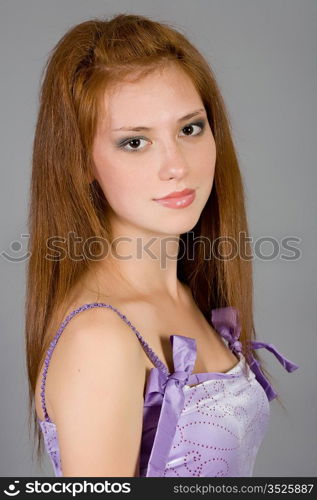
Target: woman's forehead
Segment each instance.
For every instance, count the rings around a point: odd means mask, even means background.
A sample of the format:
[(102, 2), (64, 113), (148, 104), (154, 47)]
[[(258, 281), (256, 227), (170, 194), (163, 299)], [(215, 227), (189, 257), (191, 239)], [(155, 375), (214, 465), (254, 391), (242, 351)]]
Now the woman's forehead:
[(116, 130), (122, 128), (134, 128), (141, 119), (145, 120), (144, 127), (152, 128), (159, 121), (179, 120), (183, 116), (203, 107), (201, 98), (189, 77), (182, 72), (175, 70), (171, 70), (160, 77), (154, 72), (136, 82), (124, 81), (117, 85), (109, 91), (105, 90), (103, 100), (103, 110), (101, 118), (105, 126), (109, 126), (110, 130)]

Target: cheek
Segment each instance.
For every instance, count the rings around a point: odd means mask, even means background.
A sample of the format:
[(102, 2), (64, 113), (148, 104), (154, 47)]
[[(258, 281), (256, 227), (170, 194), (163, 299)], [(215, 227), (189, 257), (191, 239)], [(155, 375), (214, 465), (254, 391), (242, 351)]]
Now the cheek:
[(214, 179), (216, 159), (216, 149), (214, 140), (212, 135), (210, 131), (210, 140), (204, 144), (200, 150), (196, 161), (197, 171), (197, 182), (200, 186), (202, 194), (203, 192), (207, 199), (210, 194), (213, 185)]
[(200, 150), (197, 158), (196, 163), (200, 177), (206, 180), (210, 179), (212, 181), (214, 176), (216, 160), (216, 150), (214, 141), (212, 140), (203, 146)]
[(123, 211), (125, 212), (131, 210), (131, 203), (135, 207), (140, 199), (140, 203), (145, 192), (147, 192), (147, 183), (145, 178), (138, 175), (127, 165), (116, 165), (111, 159), (106, 161), (104, 158), (101, 162), (99, 157), (99, 161), (95, 161), (95, 169), (97, 179), (108, 202), (114, 211), (119, 213)]

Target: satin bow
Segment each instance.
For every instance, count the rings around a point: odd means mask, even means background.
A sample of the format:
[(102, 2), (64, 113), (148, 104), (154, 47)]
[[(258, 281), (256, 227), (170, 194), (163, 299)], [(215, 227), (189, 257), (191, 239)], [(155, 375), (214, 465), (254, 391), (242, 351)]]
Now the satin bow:
[(183, 387), (188, 381), (190, 375), (194, 367), (196, 356), (196, 340), (192, 338), (177, 335), (173, 335), (169, 337), (173, 348), (173, 360), (175, 372), (171, 374), (167, 374), (156, 368), (151, 369), (148, 383), (147, 400), (151, 399), (151, 404), (159, 404), (161, 399), (163, 398), (161, 410), (159, 419), (147, 470), (147, 476), (156, 477), (160, 477), (165, 468), (166, 462), (174, 435), (179, 417), (184, 405), (184, 396)]
[(225, 378), (230, 379), (238, 377), (239, 373), (219, 373), (215, 372), (201, 373), (192, 373), (195, 364), (196, 356), (196, 339), (179, 335), (171, 335), (170, 339), (173, 349), (173, 362), (175, 371), (171, 374), (167, 371), (156, 367), (151, 370), (149, 375), (144, 403), (145, 407), (157, 406), (161, 406), (160, 414), (156, 428), (155, 436), (148, 463), (146, 477), (161, 477), (164, 471), (180, 415), (183, 409), (185, 397), (183, 389), (185, 384), (197, 384), (209, 380), (223, 379)]
[[(241, 325), (239, 319), (238, 309), (229, 305), (228, 307), (213, 309), (211, 315), (211, 321), (218, 332), (228, 341), (228, 345), (231, 350), (238, 352), (242, 352), (242, 345), (239, 339), (241, 331)], [(277, 397), (277, 393), (276, 393), (268, 380), (264, 375), (261, 369), (259, 361), (255, 359), (251, 351), (250, 356), (249, 366), (254, 373), (257, 380), (262, 386), (266, 393), (269, 401)], [(277, 359), (288, 372), (292, 372), (300, 367), (288, 359), (279, 352), (273, 344), (257, 341), (251, 341), (251, 348), (254, 349), (265, 348), (274, 354)]]

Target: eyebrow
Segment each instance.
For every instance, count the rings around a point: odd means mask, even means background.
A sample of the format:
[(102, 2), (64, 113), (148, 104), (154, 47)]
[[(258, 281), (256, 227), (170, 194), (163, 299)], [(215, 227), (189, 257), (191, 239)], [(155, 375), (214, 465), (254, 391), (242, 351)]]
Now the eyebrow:
[[(149, 131), (153, 129), (148, 127), (142, 126), (130, 126), (128, 127), (122, 127), (115, 129), (112, 130), (114, 131)], [(205, 108), (200, 108), (200, 109), (186, 115), (182, 117), (177, 120), (177, 123), (187, 120), (195, 116), (204, 111), (205, 111)]]

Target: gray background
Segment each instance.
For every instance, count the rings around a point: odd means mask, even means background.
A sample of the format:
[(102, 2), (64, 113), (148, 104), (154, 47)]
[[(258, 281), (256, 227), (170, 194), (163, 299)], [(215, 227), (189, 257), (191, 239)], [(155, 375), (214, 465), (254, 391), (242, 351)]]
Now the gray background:
[[(256, 258), (254, 262), (255, 284), (255, 321), (258, 339), (274, 343), (285, 356), (300, 365), (300, 369), (289, 375), (272, 355), (262, 348), (260, 352), (275, 380), (275, 386), (287, 407), (286, 414), (274, 400), (271, 404), (271, 419), (268, 431), (258, 455), (254, 472), (254, 476), (316, 476), (317, 453), (316, 410), (316, 226), (316, 64), (317, 42), (316, 37), (317, 3), (313, 0), (180, 0), (152, 2), (147, 1), (63, 0), (1, 0), (0, 24), (1, 76), (1, 234), (0, 260), (1, 272), (1, 361), (0, 365), (1, 411), (0, 476), (53, 476), (53, 471), (48, 458), (42, 472), (31, 462), (31, 445), (27, 431), (27, 388), (24, 355), (24, 309), (26, 246), (27, 240), (26, 217), (31, 161), (32, 143), (36, 118), (40, 76), (49, 52), (68, 28), (91, 17), (128, 13), (148, 15), (157, 20), (170, 22), (186, 34), (208, 59), (215, 73), (229, 112), (233, 135), (245, 183), (251, 236), (255, 239), (263, 237), (276, 238), (280, 252), (271, 260)], [(283, 260), (280, 254), (291, 255), (280, 247), (285, 236), (299, 237), (300, 257), (296, 260)], [(268, 244), (262, 246), (262, 252), (269, 256), (273, 248)]]

